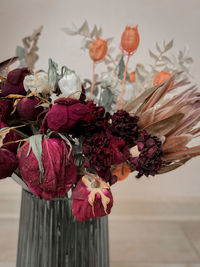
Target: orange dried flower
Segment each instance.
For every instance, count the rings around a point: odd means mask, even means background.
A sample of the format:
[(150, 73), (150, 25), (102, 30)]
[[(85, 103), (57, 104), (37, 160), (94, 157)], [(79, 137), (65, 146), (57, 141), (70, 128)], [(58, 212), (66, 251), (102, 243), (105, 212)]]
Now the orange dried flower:
[(135, 76), (134, 72), (130, 72), (132, 73), (129, 73), (129, 80), (131, 83), (135, 82)]
[(112, 175), (116, 175), (117, 176), (117, 180), (120, 181), (126, 179), (130, 173), (130, 169), (128, 165), (125, 162), (120, 164), (112, 171)]
[(134, 52), (137, 48), (140, 40), (137, 26), (135, 27), (133, 27), (127, 26), (124, 31), (121, 38), (121, 45), (122, 49), (129, 53), (129, 54)]
[(105, 56), (107, 52), (108, 48), (107, 41), (105, 40), (103, 40), (99, 38), (98, 39), (92, 42), (89, 49), (89, 54), (91, 58), (94, 62), (97, 62), (103, 59)]
[[(163, 71), (160, 72), (154, 77), (153, 86), (155, 86), (163, 83), (167, 81), (172, 75), (170, 73)], [(171, 87), (173, 86), (174, 82), (172, 82), (170, 86)]]

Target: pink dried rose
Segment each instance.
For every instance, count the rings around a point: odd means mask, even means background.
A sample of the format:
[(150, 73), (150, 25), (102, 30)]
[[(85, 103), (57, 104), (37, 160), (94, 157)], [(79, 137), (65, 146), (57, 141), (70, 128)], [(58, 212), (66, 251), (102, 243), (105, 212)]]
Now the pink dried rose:
[(48, 139), (43, 139), (41, 142), (41, 151), (42, 149), (41, 157), (41, 161), (38, 160), (33, 152), (32, 148), (29, 154), (29, 145), (31, 144), (27, 143), (20, 148), (18, 152), (19, 166), (20, 173), (24, 181), (28, 186), (33, 193), (47, 200), (50, 200), (57, 196), (63, 197), (69, 190), (76, 181), (77, 175), (76, 171), (76, 167), (73, 160), (72, 153), (70, 153), (70, 149), (62, 139), (58, 138), (50, 138)]
[(107, 183), (105, 183), (102, 179), (95, 177), (92, 173), (81, 178), (73, 191), (72, 196), (73, 201), (72, 206), (72, 212), (78, 221), (83, 221), (87, 220), (91, 218), (96, 218), (104, 216), (110, 213), (113, 205), (113, 197), (109, 187)]
[(16, 158), (14, 153), (13, 153), (7, 149), (3, 148), (0, 148), (0, 179), (6, 178), (11, 176), (13, 172), (14, 172), (18, 165), (18, 163), (17, 158)]
[[(6, 135), (3, 139), (3, 144), (7, 143), (8, 142), (16, 141), (21, 139), (21, 137), (14, 132), (12, 131), (11, 131), (6, 134)], [(4, 148), (6, 148), (15, 154), (17, 153), (18, 144), (20, 143), (11, 143), (13, 144), (6, 145), (6, 147)], [(8, 125), (0, 120), (0, 129), (4, 128), (9, 127)]]
[(42, 131), (45, 132), (47, 128), (51, 129), (52, 131), (61, 132), (66, 132), (70, 130), (75, 124), (81, 121), (86, 121), (91, 119), (89, 108), (85, 105), (80, 103), (80, 101), (75, 99), (69, 98), (60, 98), (55, 101), (55, 103), (50, 109), (45, 116), (44, 121), (43, 119)]
[(4, 86), (2, 86), (2, 96), (6, 96), (10, 94), (18, 94), (25, 95), (26, 93), (25, 89), (24, 88), (23, 82), (25, 77), (30, 74), (29, 70), (26, 68), (18, 68), (9, 72), (7, 78), (6, 82)]
[(40, 99), (36, 97), (27, 97), (29, 98), (24, 98), (19, 101), (17, 105), (17, 111), (20, 117), (24, 120), (28, 120), (35, 121), (40, 113), (44, 110), (43, 109), (41, 106), (37, 107), (37, 106), (40, 102)]
[(1, 99), (0, 102), (0, 120), (2, 121), (6, 121), (7, 117), (9, 116), (13, 109), (13, 105), (11, 100), (5, 99)]

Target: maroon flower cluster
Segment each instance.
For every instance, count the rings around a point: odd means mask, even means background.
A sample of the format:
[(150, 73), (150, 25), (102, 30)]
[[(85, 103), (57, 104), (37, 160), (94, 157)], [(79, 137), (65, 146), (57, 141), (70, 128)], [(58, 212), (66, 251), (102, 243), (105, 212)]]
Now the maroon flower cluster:
[(139, 135), (139, 131), (137, 123), (139, 119), (137, 116), (129, 116), (131, 115), (127, 112), (123, 110), (120, 110), (113, 114), (112, 118), (111, 131), (114, 136), (121, 137), (129, 147), (134, 145), (138, 139)]
[(162, 162), (161, 157), (163, 154), (161, 146), (161, 142), (156, 136), (152, 136), (149, 134), (144, 130), (140, 133), (140, 137), (138, 143), (137, 141), (137, 146), (140, 153), (138, 157), (132, 158), (131, 163), (132, 167), (138, 171), (136, 178), (139, 178), (144, 175), (147, 176), (151, 175), (153, 176), (158, 173), (158, 171), (162, 166)]
[(99, 176), (103, 178), (107, 182), (108, 182), (112, 185), (117, 181), (117, 177), (112, 175), (110, 170), (112, 165), (116, 165), (121, 163), (126, 160), (125, 154), (126, 155), (127, 148), (123, 139), (118, 137), (116, 137), (107, 132), (101, 132), (95, 134), (89, 139), (85, 139), (83, 143), (83, 152), (86, 158), (85, 168), (90, 168), (96, 171)]
[[(146, 131), (140, 131), (137, 123), (139, 119), (137, 116), (132, 116), (124, 110), (119, 110), (112, 115), (106, 111), (104, 107), (96, 105), (92, 100), (86, 100), (85, 90), (83, 89), (79, 100), (65, 97), (59, 98), (47, 108), (39, 106), (41, 99), (44, 100), (42, 95), (26, 96), (23, 84), (24, 78), (31, 73), (25, 68), (12, 70), (8, 75), (6, 82), (1, 86), (2, 90), (0, 102), (0, 129), (11, 126), (23, 126), (19, 136), (11, 130), (3, 138), (2, 143), (14, 142), (0, 147), (0, 180), (9, 176), (19, 167), (20, 174), (23, 180), (34, 194), (45, 199), (50, 200), (57, 196), (64, 197), (73, 186), (73, 215), (80, 221), (96, 217), (100, 217), (110, 213), (113, 203), (113, 199), (108, 182), (111, 186), (118, 180), (113, 170), (123, 163), (134, 170), (138, 171), (137, 178), (142, 176), (155, 175), (161, 167), (162, 163), (161, 158), (162, 154), (161, 143), (157, 137), (149, 135)], [(5, 97), (10, 94), (19, 94), (24, 95), (19, 101), (15, 101), (16, 97), (11, 100)], [(134, 146), (138, 148), (139, 153), (134, 158), (128, 150)], [(18, 140), (25, 135), (31, 137), (18, 148)], [(90, 178), (83, 176), (83, 173), (90, 173)], [(37, 130), (39, 135), (34, 135)], [(49, 95), (46, 100), (50, 101)]]

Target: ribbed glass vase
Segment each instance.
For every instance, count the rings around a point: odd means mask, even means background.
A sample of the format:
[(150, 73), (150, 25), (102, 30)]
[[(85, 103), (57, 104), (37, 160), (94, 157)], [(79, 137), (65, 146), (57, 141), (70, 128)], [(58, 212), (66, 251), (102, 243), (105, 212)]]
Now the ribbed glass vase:
[(19, 231), (17, 261), (17, 267), (109, 267), (109, 255), (108, 232), (108, 220), (107, 216), (102, 218), (92, 219), (81, 223), (81, 222), (76, 221), (71, 212), (71, 200), (66, 198), (59, 198), (49, 201), (43, 200), (30, 193), (23, 189), (22, 192), (21, 209)]

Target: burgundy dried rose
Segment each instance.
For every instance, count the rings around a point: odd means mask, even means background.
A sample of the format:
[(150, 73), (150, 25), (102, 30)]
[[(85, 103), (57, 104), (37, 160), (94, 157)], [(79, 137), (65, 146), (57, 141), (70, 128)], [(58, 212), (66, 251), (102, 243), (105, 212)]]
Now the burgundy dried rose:
[(10, 151), (9, 150), (4, 148), (0, 148), (0, 179), (7, 178), (5, 177), (10, 177), (13, 173), (17, 167), (18, 166), (18, 162), (16, 156), (15, 158), (15, 154)]
[[(21, 137), (14, 132), (13, 131), (9, 131), (11, 132), (7, 133), (3, 140), (3, 144), (4, 144), (8, 142), (16, 141), (21, 139)], [(19, 143), (13, 143), (8, 145), (4, 148), (6, 148), (15, 154), (16, 154)], [(0, 129), (7, 127), (9, 127), (8, 125), (0, 120)]]
[(55, 101), (55, 103), (50, 109), (45, 116), (44, 121), (43, 119), (42, 131), (45, 132), (47, 128), (57, 132), (66, 132), (70, 130), (74, 125), (81, 121), (87, 121), (91, 119), (90, 111), (86, 105), (80, 103), (80, 101), (75, 99), (69, 98), (60, 98)]
[(13, 109), (13, 105), (11, 100), (5, 99), (1, 99), (0, 102), (0, 120), (2, 121), (6, 121), (7, 117), (9, 116)]
[(138, 138), (139, 134), (139, 129), (137, 123), (139, 119), (137, 116), (129, 116), (131, 115), (127, 112), (123, 110), (120, 110), (113, 114), (112, 119), (111, 131), (114, 136), (116, 136), (120, 137), (125, 140), (126, 145), (130, 147), (131, 146), (135, 144)]
[(18, 94), (25, 95), (26, 93), (25, 89), (24, 88), (23, 82), (25, 77), (30, 74), (29, 70), (26, 68), (18, 68), (9, 72), (7, 78), (5, 85), (2, 88), (2, 96), (6, 96), (10, 94)]
[(20, 117), (24, 120), (29, 120), (33, 121), (37, 119), (38, 115), (43, 111), (43, 109), (40, 105), (40, 107), (35, 107), (41, 102), (39, 98), (35, 97), (27, 97), (29, 98), (24, 98), (19, 101), (17, 105), (17, 111)]
[(113, 206), (113, 197), (108, 185), (100, 179), (99, 178), (93, 179), (88, 179), (87, 176), (83, 176), (81, 180), (78, 183), (73, 191), (72, 197), (73, 199), (72, 208), (72, 212), (74, 216), (75, 216), (77, 220), (82, 222), (91, 218), (96, 218), (104, 216), (108, 214), (110, 214), (112, 206)]
[(69, 148), (63, 140), (59, 138), (51, 138), (47, 139), (42, 139), (42, 150), (41, 163), (43, 167), (43, 175), (41, 178), (41, 171), (40, 166), (36, 157), (32, 149), (28, 155), (29, 147), (29, 143), (27, 143), (20, 148), (18, 152), (19, 166), (20, 173), (22, 178), (31, 190), (35, 194), (47, 200), (49, 200), (57, 196), (64, 196), (69, 190), (76, 181), (76, 167), (74, 164), (73, 158)]
[(119, 164), (126, 160), (127, 152), (127, 148), (123, 139), (113, 136), (107, 132), (101, 132), (95, 134), (90, 138), (85, 138), (83, 142), (83, 152), (86, 158), (85, 167), (95, 169), (98, 175), (111, 184), (113, 184), (117, 181), (117, 177), (112, 175), (111, 170), (111, 166)]

